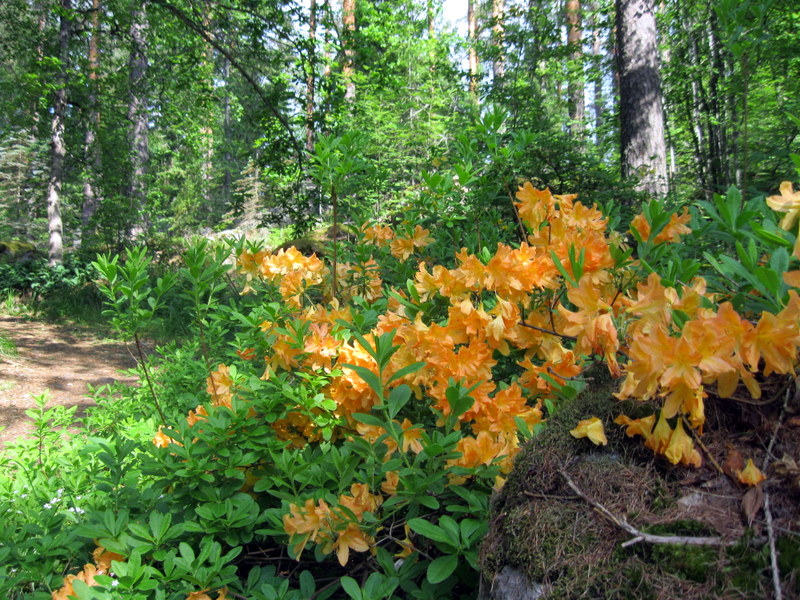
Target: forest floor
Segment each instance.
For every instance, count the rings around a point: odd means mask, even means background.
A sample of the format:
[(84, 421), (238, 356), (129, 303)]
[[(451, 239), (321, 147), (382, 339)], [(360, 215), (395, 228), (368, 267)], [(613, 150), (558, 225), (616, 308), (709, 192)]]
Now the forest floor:
[(17, 356), (0, 357), (0, 447), (17, 437), (31, 432), (34, 424), (24, 411), (35, 407), (34, 397), (49, 392), (48, 407), (63, 405), (68, 407), (77, 406), (76, 416), (80, 417), (85, 408), (94, 403), (87, 395), (87, 384), (97, 387), (115, 381), (136, 382), (135, 378), (120, 372), (136, 366), (131, 347), (124, 342), (105, 338), (101, 332), (84, 326), (69, 324), (57, 324), (36, 320), (25, 316), (0, 314), (0, 331), (16, 346)]

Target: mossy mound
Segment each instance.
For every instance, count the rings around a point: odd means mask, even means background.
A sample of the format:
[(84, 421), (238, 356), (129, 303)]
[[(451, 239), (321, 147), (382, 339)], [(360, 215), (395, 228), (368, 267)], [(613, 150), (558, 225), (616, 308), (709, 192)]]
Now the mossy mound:
[(31, 243), (15, 240), (10, 241), (0, 241), (0, 263), (11, 263), (23, 260), (29, 260), (40, 255), (35, 246)]
[[(762, 532), (747, 528), (740, 508), (744, 489), (738, 488), (725, 476), (706, 468), (699, 471), (672, 465), (653, 456), (638, 440), (629, 440), (613, 420), (621, 411), (635, 416), (640, 407), (622, 406), (611, 395), (616, 386), (610, 382), (596, 382), (576, 399), (562, 405), (541, 434), (525, 445), (503, 490), (493, 502), (490, 530), (481, 549), (482, 598), (504, 598), (491, 588), (498, 573), (508, 566), (522, 572), (531, 584), (543, 584), (543, 599), (600, 598), (650, 599), (669, 598), (745, 598), (762, 599), (772, 595), (769, 555)], [(694, 546), (640, 542), (621, 546), (633, 536), (594, 509), (591, 500), (642, 532), (652, 534), (719, 538), (728, 545)], [(609, 445), (597, 447), (586, 438), (576, 439), (568, 433), (582, 419), (594, 416), (603, 419)], [(785, 597), (796, 597), (795, 571), (782, 569)], [(568, 484), (568, 479), (585, 495), (583, 499)], [(783, 543), (797, 542), (797, 536), (785, 537)]]

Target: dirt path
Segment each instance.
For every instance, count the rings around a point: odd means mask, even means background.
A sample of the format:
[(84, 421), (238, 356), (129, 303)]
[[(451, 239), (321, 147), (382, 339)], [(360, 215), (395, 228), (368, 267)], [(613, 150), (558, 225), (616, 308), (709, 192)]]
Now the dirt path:
[(14, 343), (18, 352), (17, 356), (0, 360), (0, 445), (32, 430), (32, 424), (24, 411), (35, 406), (33, 397), (49, 390), (50, 398), (48, 405), (78, 406), (78, 414), (93, 402), (86, 397), (87, 383), (98, 386), (117, 381), (134, 382), (132, 378), (118, 372), (135, 366), (135, 361), (123, 342), (100, 339), (90, 330), (72, 326), (55, 325), (18, 316), (0, 315), (0, 331)]

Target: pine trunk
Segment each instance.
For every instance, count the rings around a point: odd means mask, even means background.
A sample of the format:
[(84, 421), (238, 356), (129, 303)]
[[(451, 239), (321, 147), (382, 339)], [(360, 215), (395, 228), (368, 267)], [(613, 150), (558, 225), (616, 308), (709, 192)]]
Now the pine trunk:
[(85, 137), (84, 147), (87, 160), (87, 167), (84, 177), (83, 193), (84, 199), (81, 218), (81, 240), (90, 233), (90, 222), (102, 200), (97, 189), (96, 182), (102, 170), (102, 155), (97, 144), (97, 134), (100, 123), (100, 114), (97, 95), (98, 83), (99, 56), (98, 45), (100, 26), (99, 18), (101, 7), (100, 0), (93, 0), (92, 5), (91, 34), (89, 41), (88, 60), (89, 73), (88, 96), (89, 115)]
[(355, 0), (343, 0), (342, 19), (343, 24), (344, 56), (343, 74), (345, 83), (345, 100), (351, 102), (355, 100), (356, 88), (353, 77), (354, 73), (355, 52), (354, 45), (354, 38), (356, 25), (355, 4)]
[(306, 131), (306, 149), (309, 153), (313, 153), (315, 142), (314, 119), (316, 72), (316, 37), (317, 15), (317, 5), (316, 0), (310, 0), (309, 13), (309, 30), (308, 37), (309, 41), (308, 58), (308, 62), (306, 76), (306, 102), (305, 111), (306, 121), (305, 125)]
[(470, 94), (476, 103), (478, 99), (478, 67), (477, 42), (477, 19), (476, 0), (468, 0), (468, 14), (467, 18), (468, 22), (469, 54), (468, 53), (469, 69), (469, 88)]
[(505, 54), (503, 45), (504, 41), (505, 27), (505, 0), (493, 0), (492, 5), (492, 35), (493, 57), (492, 67), (493, 73), (493, 83), (496, 90), (502, 87), (502, 82), (505, 75)]
[(146, 230), (148, 226), (146, 210), (147, 188), (146, 179), (149, 155), (148, 112), (146, 86), (146, 73), (148, 65), (146, 50), (147, 17), (144, 6), (138, 2), (133, 2), (130, 30), (131, 48), (129, 63), (130, 73), (130, 90), (128, 110), (128, 118), (131, 124), (129, 138), (131, 149), (131, 171), (129, 195), (132, 216), (131, 223), (139, 222)]
[(567, 39), (570, 50), (570, 57), (574, 71), (570, 78), (568, 86), (570, 131), (573, 137), (580, 137), (583, 132), (583, 123), (585, 115), (584, 82), (582, 61), (583, 57), (582, 46), (583, 35), (581, 19), (581, 7), (580, 0), (566, 0), (565, 7), (567, 30)]
[(61, 214), (61, 198), (66, 150), (64, 134), (65, 128), (67, 72), (69, 56), (69, 43), (71, 31), (70, 13), (72, 9), (71, 0), (61, 0), (61, 10), (59, 30), (59, 63), (58, 85), (54, 94), (54, 101), (51, 125), (51, 163), (48, 182), (47, 199), (47, 213), (49, 238), (48, 261), (50, 266), (61, 264), (63, 259), (63, 228)]
[(658, 61), (657, 36), (652, 0), (616, 0), (617, 13), (618, 57), (622, 173), (625, 178), (633, 177), (638, 179), (637, 188), (655, 197), (664, 197), (668, 189), (666, 150), (663, 108), (663, 99)]

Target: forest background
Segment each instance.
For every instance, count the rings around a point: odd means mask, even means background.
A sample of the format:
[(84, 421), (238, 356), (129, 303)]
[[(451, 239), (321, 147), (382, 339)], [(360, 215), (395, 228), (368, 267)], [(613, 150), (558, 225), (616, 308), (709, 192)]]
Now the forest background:
[[(624, 597), (762, 597), (798, 593), (796, 494), (800, 484), (794, 428), (799, 396), (791, 396), (800, 338), (797, 224), (800, 116), (800, 9), (790, 0), (466, 2), (466, 37), (453, 30), (437, 0), (290, 2), (239, 0), (6, 0), (0, 6), (0, 282), (4, 311), (103, 321), (131, 344), (139, 386), (114, 383), (91, 390), (93, 404), (75, 421), (75, 408), (49, 407), (43, 395), (28, 412), (34, 431), (0, 452), (0, 591), (15, 600), (299, 598), (475, 598), (510, 556), (557, 597), (573, 597), (576, 590), (612, 598), (621, 572), (634, 574)], [(662, 478), (635, 486), (648, 492), (632, 519), (713, 549), (642, 552), (619, 539), (622, 526), (594, 532), (612, 547), (585, 575), (580, 553), (539, 542), (533, 549), (508, 548), (503, 538), (530, 540), (549, 528), (531, 524), (521, 535), (507, 514), (547, 515), (555, 500), (586, 501), (584, 518), (597, 523), (575, 461), (598, 473), (593, 453)], [(720, 479), (732, 504), (718, 521), (668, 520), (687, 469)], [(625, 511), (631, 496), (612, 495), (605, 504)], [(544, 456), (562, 459), (551, 471), (535, 465)], [(521, 504), (550, 490), (542, 507)], [(562, 532), (563, 516), (555, 513), (549, 532)]]
[[(468, 36), (462, 39), (443, 18), (441, 2), (207, 2), (41, 1), (11, 0), (0, 7), (2, 105), (0, 109), (0, 238), (49, 243), (49, 262), (60, 262), (64, 249), (119, 248), (132, 237), (151, 243), (193, 233), (229, 229), (247, 215), (249, 226), (270, 222), (307, 230), (331, 211), (330, 190), (319, 182), (338, 169), (344, 221), (390, 216), (413, 207), (436, 214), (434, 198), (448, 195), (449, 211), (469, 220), (468, 207), (492, 208), (505, 222), (514, 220), (507, 192), (525, 178), (558, 192), (589, 194), (602, 205), (613, 198), (619, 204), (638, 202), (635, 188), (678, 203), (706, 198), (735, 184), (748, 196), (773, 190), (793, 173), (789, 154), (798, 134), (798, 42), (793, 34), (799, 11), (787, 0), (735, 2), (602, 2), (468, 2)], [(334, 166), (315, 153), (315, 143), (331, 138), (345, 139), (351, 162)]]

